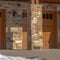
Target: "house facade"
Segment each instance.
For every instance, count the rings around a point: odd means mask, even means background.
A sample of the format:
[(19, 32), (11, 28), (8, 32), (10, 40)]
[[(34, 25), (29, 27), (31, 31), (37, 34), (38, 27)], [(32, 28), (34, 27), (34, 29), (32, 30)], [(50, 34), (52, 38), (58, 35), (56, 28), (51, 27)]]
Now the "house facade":
[(1, 32), (0, 37), (0, 49), (18, 49), (33, 50), (48, 49), (54, 49), (58, 48), (56, 49), (60, 48), (60, 18), (59, 20), (60, 16), (60, 4), (45, 2), (47, 3), (41, 3), (43, 2), (42, 0), (40, 4), (39, 1), (40, 0), (32, 0), (32, 3), (28, 2), (12, 1), (0, 1), (0, 34)]

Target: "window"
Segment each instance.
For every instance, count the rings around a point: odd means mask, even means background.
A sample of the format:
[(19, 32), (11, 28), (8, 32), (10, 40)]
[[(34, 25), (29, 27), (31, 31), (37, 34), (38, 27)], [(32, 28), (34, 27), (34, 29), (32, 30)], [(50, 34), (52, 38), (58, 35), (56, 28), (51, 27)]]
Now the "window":
[(20, 3), (17, 3), (17, 6), (20, 7)]
[(14, 17), (18, 14), (17, 13), (16, 11), (13, 11), (13, 15)]
[(43, 14), (43, 19), (52, 19), (52, 17), (53, 19), (52, 14)]
[(52, 14), (50, 14), (50, 19), (52, 19)]
[(27, 18), (27, 13), (25, 12), (23, 12), (22, 15), (23, 18)]
[(26, 9), (22, 9), (22, 18), (27, 18), (27, 13)]
[(49, 14), (46, 14), (46, 19), (49, 19)]
[(45, 14), (43, 14), (43, 19), (45, 19)]
[(0, 17), (2, 17), (2, 13), (0, 11)]

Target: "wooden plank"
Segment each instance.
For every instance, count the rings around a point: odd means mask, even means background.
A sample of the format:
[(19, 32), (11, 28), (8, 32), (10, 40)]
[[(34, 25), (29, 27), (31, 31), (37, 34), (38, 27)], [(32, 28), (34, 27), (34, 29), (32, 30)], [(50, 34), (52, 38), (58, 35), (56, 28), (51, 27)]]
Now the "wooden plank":
[(27, 19), (25, 19), (27, 18), (23, 19), (21, 25), (22, 23), (23, 32), (27, 32), (28, 25), (27, 24)]
[(23, 35), (22, 46), (23, 49), (27, 49), (28, 48), (27, 45), (27, 36), (28, 36), (27, 32), (23, 32)]
[(60, 0), (39, 0), (40, 3), (60, 3)]

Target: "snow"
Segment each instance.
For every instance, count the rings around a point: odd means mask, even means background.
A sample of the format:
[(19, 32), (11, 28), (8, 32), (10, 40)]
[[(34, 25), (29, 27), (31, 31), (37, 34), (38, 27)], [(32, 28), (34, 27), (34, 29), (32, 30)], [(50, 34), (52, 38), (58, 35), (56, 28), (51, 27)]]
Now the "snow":
[(0, 60), (40, 60), (39, 58), (27, 59), (29, 58), (18, 57), (8, 56), (0, 54)]

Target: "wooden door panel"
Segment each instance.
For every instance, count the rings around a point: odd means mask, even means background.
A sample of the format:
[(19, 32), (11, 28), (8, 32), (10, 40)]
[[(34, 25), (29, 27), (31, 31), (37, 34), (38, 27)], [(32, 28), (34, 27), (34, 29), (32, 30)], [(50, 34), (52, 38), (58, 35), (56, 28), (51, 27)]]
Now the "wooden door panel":
[(27, 24), (27, 19), (25, 18), (23, 19), (21, 24), (22, 24), (23, 31), (23, 35), (22, 44), (22, 48), (27, 50), (28, 46), (27, 48), (27, 42), (28, 36), (27, 38), (28, 34), (28, 30), (27, 32), (28, 25)]
[(27, 32), (27, 25), (28, 27), (27, 23), (27, 19), (23, 19), (22, 22), (23, 32)]
[(43, 28), (44, 26), (48, 26), (52, 27), (53, 26), (53, 22), (52, 21), (44, 20), (43, 23)]
[(5, 49), (6, 47), (6, 10), (4, 9), (0, 9), (0, 49)]
[(22, 45), (23, 49), (27, 49), (27, 32), (23, 32), (23, 36)]
[(53, 27), (48, 27), (44, 26), (43, 28), (43, 32), (47, 32), (51, 33), (52, 32), (53, 34), (54, 30), (53, 32)]
[(49, 47), (49, 42), (45, 42), (45, 40), (43, 45), (44, 49), (50, 48)]
[[(56, 13), (58, 13), (56, 11), (45, 11), (45, 10), (43, 10), (43, 14), (48, 14), (50, 16), (49, 14), (52, 14), (52, 19), (51, 18), (45, 18), (45, 19), (43, 19), (43, 41), (44, 41), (44, 45), (46, 45), (46, 46), (44, 46), (44, 48), (55, 48), (57, 46), (57, 28), (56, 27), (57, 27), (57, 14)], [(47, 46), (48, 45), (48, 46)]]

